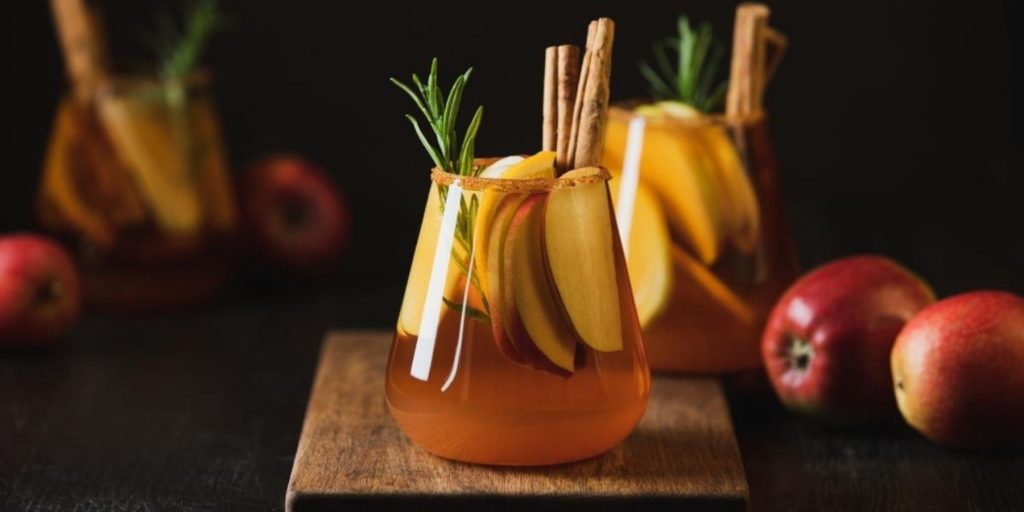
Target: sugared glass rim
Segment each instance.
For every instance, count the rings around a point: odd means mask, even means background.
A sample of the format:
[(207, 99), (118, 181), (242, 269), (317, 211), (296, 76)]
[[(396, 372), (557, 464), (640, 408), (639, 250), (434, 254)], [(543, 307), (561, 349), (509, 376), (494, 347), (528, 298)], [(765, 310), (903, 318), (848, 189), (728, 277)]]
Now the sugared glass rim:
[[(448, 186), (456, 183), (465, 190), (492, 190), (505, 193), (535, 192), (569, 188), (577, 186), (606, 181), (611, 178), (610, 172), (603, 167), (593, 166), (576, 169), (580, 173), (572, 177), (525, 179), (484, 178), (480, 177), (464, 176), (448, 172), (438, 168), (433, 168), (431, 174), (431, 180), (438, 185)], [(488, 166), (501, 158), (476, 158), (474, 163), (483, 167)]]
[(633, 99), (617, 103), (609, 107), (609, 117), (621, 120), (627, 120), (637, 117), (643, 117), (650, 122), (659, 123), (665, 122), (697, 127), (712, 125), (721, 125), (733, 127), (744, 127), (756, 124), (764, 120), (768, 116), (763, 110), (742, 116), (732, 116), (722, 113), (704, 113), (697, 119), (685, 119), (671, 116), (651, 117), (635, 113), (634, 109), (640, 106), (655, 104), (658, 100), (646, 99)]

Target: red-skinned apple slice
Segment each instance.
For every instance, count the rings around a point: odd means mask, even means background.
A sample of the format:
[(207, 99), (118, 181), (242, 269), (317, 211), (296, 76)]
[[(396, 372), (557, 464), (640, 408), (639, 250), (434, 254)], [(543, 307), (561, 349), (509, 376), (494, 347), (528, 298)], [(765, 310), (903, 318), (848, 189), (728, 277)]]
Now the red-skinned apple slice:
[[(584, 343), (595, 350), (604, 352), (617, 351), (623, 348), (619, 299), (613, 245), (613, 234), (610, 201), (605, 182), (596, 182), (551, 191), (548, 196), (543, 229), (544, 252), (550, 277), (555, 286), (560, 304), (573, 330)], [(595, 172), (593, 168), (584, 168), (568, 172), (563, 177), (572, 178)]]
[(513, 194), (504, 197), (495, 208), (493, 219), (490, 223), (490, 229), (487, 239), (486, 251), (488, 255), (487, 260), (486, 274), (488, 278), (485, 280), (489, 304), (492, 333), (499, 352), (508, 359), (519, 364), (525, 364), (526, 359), (521, 350), (509, 335), (505, 325), (505, 316), (506, 307), (502, 288), (503, 258), (506, 235), (510, 224), (519, 206), (525, 200), (525, 195)]
[(503, 269), (501, 277), (506, 327), (508, 333), (526, 360), (524, 364), (536, 369), (567, 376), (573, 373), (577, 338), (564, 320), (552, 286), (548, 279), (543, 252), (542, 230), (547, 193), (537, 193), (529, 196), (518, 208), (510, 223), (505, 241)]

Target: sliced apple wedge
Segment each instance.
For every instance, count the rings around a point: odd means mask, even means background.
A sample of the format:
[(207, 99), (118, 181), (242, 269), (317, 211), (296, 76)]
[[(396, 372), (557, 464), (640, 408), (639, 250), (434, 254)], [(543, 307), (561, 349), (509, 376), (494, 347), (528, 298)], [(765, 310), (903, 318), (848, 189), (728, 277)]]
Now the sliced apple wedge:
[[(50, 220), (60, 219), (61, 223), (66, 223), (78, 230), (92, 243), (104, 249), (111, 247), (115, 239), (115, 230), (99, 211), (87, 202), (76, 185), (75, 162), (78, 157), (73, 148), (78, 144), (79, 116), (75, 106), (68, 99), (60, 104), (46, 154), (43, 173), (41, 195), (42, 204), (53, 206), (48, 210), (55, 214), (44, 218)], [(45, 226), (53, 228), (58, 226)]]
[(732, 225), (730, 230), (729, 239), (735, 246), (746, 253), (753, 251), (756, 247), (760, 237), (760, 212), (757, 198), (752, 183), (741, 158), (726, 129), (720, 126), (710, 126), (703, 129), (703, 141), (713, 160), (726, 196), (732, 207)]
[(542, 230), (547, 192), (529, 195), (518, 208), (510, 223), (505, 239), (501, 280), (503, 299), (506, 304), (506, 329), (525, 359), (526, 365), (537, 369), (565, 375), (573, 373), (577, 339), (561, 314), (561, 306), (557, 303), (555, 292), (549, 283), (543, 249)]
[[(641, 326), (646, 326), (664, 310), (671, 295), (673, 278), (670, 235), (664, 217), (664, 213), (653, 194), (643, 183), (638, 183), (630, 221), (629, 240), (623, 240), (624, 244), (628, 243), (627, 268)], [(613, 203), (618, 210), (620, 193), (619, 179), (615, 178), (609, 182)], [(613, 176), (622, 175), (613, 169)], [(624, 227), (620, 224), (620, 231), (625, 232)]]
[(201, 227), (203, 213), (197, 188), (191, 175), (192, 171), (180, 141), (176, 140), (168, 127), (167, 114), (161, 109), (138, 100), (118, 98), (110, 98), (100, 103), (100, 119), (110, 138), (115, 151), (131, 173), (151, 211), (156, 224), (165, 232), (179, 234), (193, 233)]
[(697, 261), (684, 250), (678, 247), (672, 246), (673, 259), (677, 273), (677, 278), (688, 280), (704, 291), (710, 298), (733, 316), (735, 320), (745, 325), (753, 325), (756, 321), (756, 316), (753, 310), (709, 269)]
[[(431, 184), (418, 238), (399, 316), (399, 328), (410, 335), (418, 336), (428, 287), (435, 253), (441, 228), (441, 204), (437, 184)], [(456, 284), (461, 273), (453, 263), (448, 270), (445, 289), (445, 297), (452, 296), (447, 292), (456, 288)]]
[[(716, 180), (722, 195), (722, 207), (728, 211), (728, 231), (727, 238), (736, 246), (745, 252), (750, 252), (755, 248), (760, 234), (760, 219), (757, 198), (740, 156), (725, 127), (718, 124), (708, 123), (694, 128), (694, 133), (703, 145), (712, 161)], [(663, 101), (655, 104), (638, 108), (638, 112), (645, 107), (664, 115), (684, 121), (699, 120), (702, 114), (690, 105), (676, 101)]]
[[(516, 179), (551, 178), (555, 176), (554, 164), (556, 153), (552, 151), (542, 151), (528, 158), (514, 156), (500, 160), (481, 173), (481, 177), (489, 178)], [(494, 190), (484, 190), (481, 197), (474, 228), (474, 243), (478, 248), (483, 249), (488, 247), (488, 239), (491, 232), (492, 219), (495, 213), (497, 204), (506, 196), (502, 192)], [(481, 274), (485, 274), (488, 267), (488, 255), (486, 250), (479, 250), (476, 257), (477, 268), (481, 270)]]
[[(712, 263), (719, 257), (729, 222), (713, 169), (713, 163), (702, 147), (673, 123), (655, 118), (648, 123), (644, 133), (644, 141), (640, 164), (640, 178), (659, 198), (664, 207), (670, 225), (679, 238), (706, 264)], [(622, 161), (629, 124), (622, 120), (613, 119), (607, 124), (605, 160), (609, 164)]]
[(525, 365), (527, 360), (522, 349), (508, 333), (507, 322), (508, 301), (503, 287), (504, 275), (503, 255), (505, 251), (506, 238), (509, 226), (525, 196), (521, 194), (505, 195), (495, 209), (489, 232), (488, 244), (485, 251), (480, 251), (487, 254), (486, 283), (486, 292), (489, 302), (492, 334), (499, 352), (506, 358), (516, 363)]
[[(595, 350), (604, 352), (621, 350), (623, 346), (621, 326), (619, 293), (616, 274), (611, 206), (605, 182), (598, 182), (550, 191), (548, 197), (543, 227), (544, 251), (550, 277), (555, 285), (559, 302), (573, 330), (584, 343)], [(568, 172), (562, 177), (571, 178), (595, 172), (591, 167)]]

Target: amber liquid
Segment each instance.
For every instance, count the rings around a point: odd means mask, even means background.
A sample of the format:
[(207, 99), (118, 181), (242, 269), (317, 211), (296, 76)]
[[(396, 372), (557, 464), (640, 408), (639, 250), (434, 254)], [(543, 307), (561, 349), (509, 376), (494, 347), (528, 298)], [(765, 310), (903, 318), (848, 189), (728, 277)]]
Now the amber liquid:
[[(460, 311), (447, 306), (442, 308), (431, 367), (426, 381), (415, 378), (410, 373), (418, 338), (405, 332), (399, 323), (390, 354), (386, 382), (387, 403), (394, 418), (413, 443), (441, 457), (469, 462), (502, 465), (542, 465), (574, 461), (596, 456), (616, 446), (631, 432), (644, 413), (650, 387), (649, 374), (621, 248), (617, 248), (616, 269), (618, 296), (608, 299), (617, 301), (620, 310), (623, 348), (613, 352), (598, 352), (581, 343), (577, 347), (575, 369), (568, 377), (513, 363), (498, 350), (490, 323), (462, 316)], [(469, 304), (481, 303), (475, 289), (469, 287)]]
[(192, 91), (181, 108), (175, 110), (161, 103), (160, 89), (147, 84), (140, 91), (101, 98), (89, 109), (67, 99), (60, 104), (50, 142), (37, 202), (37, 214), (41, 225), (64, 242), (75, 255), (81, 270), (85, 297), (91, 305), (114, 309), (155, 309), (197, 302), (218, 290), (229, 274), (236, 221), (236, 212), (219, 128), (209, 96)]
[[(758, 246), (751, 254), (729, 247), (707, 271), (721, 284), (725, 285), (746, 311), (743, 315), (737, 315), (734, 308), (723, 306), (723, 298), (714, 296), (693, 277), (693, 270), (683, 271), (678, 252), (674, 257), (673, 266), (677, 276), (666, 309), (645, 328), (645, 340), (649, 359), (653, 369), (699, 373), (737, 372), (761, 366), (760, 338), (768, 315), (776, 300), (799, 273), (795, 248), (781, 202), (777, 162), (765, 123), (763, 119), (732, 133), (738, 140), (737, 149), (745, 153), (748, 172), (757, 197), (761, 221), (761, 232)], [(674, 237), (673, 251), (689, 250)]]

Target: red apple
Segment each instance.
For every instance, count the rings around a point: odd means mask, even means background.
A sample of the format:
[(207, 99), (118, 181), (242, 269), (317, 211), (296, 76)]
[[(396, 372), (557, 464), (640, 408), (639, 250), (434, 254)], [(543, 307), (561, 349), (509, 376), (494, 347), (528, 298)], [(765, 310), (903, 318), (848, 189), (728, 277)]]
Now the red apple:
[(889, 368), (889, 355), (896, 336), (905, 323), (918, 311), (934, 301), (933, 292), (923, 280), (890, 259), (872, 255), (861, 255), (842, 259), (813, 270), (794, 283), (777, 303), (768, 320), (762, 341), (762, 355), (770, 381), (781, 401), (790, 409), (836, 423), (852, 424), (872, 422), (896, 417), (896, 410)]
[(252, 166), (243, 177), (241, 192), (244, 225), (249, 239), (261, 259), (291, 274), (313, 274), (327, 270), (336, 263), (347, 245), (350, 233), (350, 217), (344, 197), (324, 170), (300, 157), (281, 155), (265, 159)]
[(79, 279), (72, 261), (63, 249), (48, 238), (31, 234), (14, 234), (0, 237), (0, 345), (39, 345), (54, 341), (74, 324), (80, 312), (80, 298)]
[(921, 311), (901, 331), (892, 352), (891, 365), (898, 406), (906, 421), (925, 436), (938, 443), (960, 447), (997, 444), (1024, 443), (1024, 299), (1010, 293), (995, 291), (976, 291), (947, 298)]

